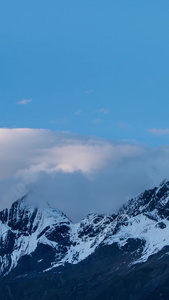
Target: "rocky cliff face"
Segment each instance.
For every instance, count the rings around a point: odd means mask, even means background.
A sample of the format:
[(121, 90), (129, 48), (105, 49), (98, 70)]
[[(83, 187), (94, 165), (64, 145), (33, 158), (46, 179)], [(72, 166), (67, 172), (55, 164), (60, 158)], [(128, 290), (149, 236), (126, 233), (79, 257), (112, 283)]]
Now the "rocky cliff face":
[(119, 211), (117, 214), (109, 215), (104, 215), (90, 214), (80, 222), (75, 224), (70, 221), (61, 211), (52, 208), (48, 205), (42, 208), (38, 208), (29, 204), (29, 194), (13, 203), (10, 209), (6, 209), (0, 212), (0, 272), (1, 276), (6, 275), (17, 268), (19, 274), (22, 276), (31, 272), (42, 272), (54, 270), (57, 266), (63, 266), (67, 263), (72, 264), (77, 264), (104, 247), (115, 245), (124, 255), (128, 252), (127, 266), (129, 267), (138, 263), (146, 262), (151, 255), (157, 253), (169, 245), (169, 182), (164, 181), (159, 187), (146, 191), (137, 197), (128, 201)]

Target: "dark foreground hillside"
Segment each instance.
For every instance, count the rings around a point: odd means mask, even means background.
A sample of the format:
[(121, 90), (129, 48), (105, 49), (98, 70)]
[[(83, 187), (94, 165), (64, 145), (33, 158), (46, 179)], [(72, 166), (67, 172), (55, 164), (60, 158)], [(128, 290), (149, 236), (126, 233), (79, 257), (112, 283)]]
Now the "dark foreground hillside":
[(128, 264), (131, 259), (131, 254), (129, 255), (135, 247), (135, 241), (131, 240), (127, 247), (120, 250), (117, 245), (106, 246), (98, 250), (92, 255), (77, 265), (67, 265), (64, 267), (57, 268), (50, 273), (46, 272), (42, 274), (33, 274), (23, 277), (17, 277), (17, 269), (2, 281), (0, 287), (0, 299), (5, 300), (33, 300), (37, 299), (46, 300), (103, 300), (169, 300), (169, 255), (168, 257), (169, 246), (149, 258), (147, 262), (128, 267)]

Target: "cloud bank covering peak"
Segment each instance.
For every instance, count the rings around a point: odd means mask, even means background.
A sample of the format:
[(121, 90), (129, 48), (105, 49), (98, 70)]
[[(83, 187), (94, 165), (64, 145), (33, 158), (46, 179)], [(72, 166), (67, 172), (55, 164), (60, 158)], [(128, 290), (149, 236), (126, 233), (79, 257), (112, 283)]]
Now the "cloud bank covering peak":
[(14, 129), (0, 128), (0, 181), (1, 197), (0, 208), (2, 209), (7, 207), (20, 196), (27, 192), (31, 192), (30, 197), (35, 204), (42, 205), (47, 201), (52, 205), (65, 212), (68, 216), (74, 220), (79, 220), (89, 212), (106, 213), (112, 213), (118, 209), (125, 201), (146, 189), (158, 184), (164, 178), (169, 178), (169, 146), (165, 146), (158, 148), (148, 148), (135, 144), (131, 144), (127, 142), (118, 142), (100, 139), (93, 137), (86, 137), (64, 132), (55, 132), (48, 130), (41, 129), (19, 128)]

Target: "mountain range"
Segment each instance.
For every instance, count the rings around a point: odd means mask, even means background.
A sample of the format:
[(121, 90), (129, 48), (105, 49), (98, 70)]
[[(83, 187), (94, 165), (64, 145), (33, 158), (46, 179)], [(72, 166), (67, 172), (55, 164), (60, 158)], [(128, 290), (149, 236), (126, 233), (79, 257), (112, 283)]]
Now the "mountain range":
[(168, 283), (169, 277), (169, 182), (165, 180), (158, 186), (146, 191), (125, 203), (118, 212), (110, 215), (92, 213), (78, 223), (74, 223), (63, 213), (57, 209), (52, 208), (49, 204), (45, 206), (34, 206), (29, 200), (29, 194), (14, 202), (11, 207), (0, 212), (0, 299), (23, 300), (43, 299), (48, 300), (52, 299), (63, 300), (67, 299), (74, 300), (99, 300), (103, 299), (112, 300), (123, 300), (169, 299), (169, 287)]

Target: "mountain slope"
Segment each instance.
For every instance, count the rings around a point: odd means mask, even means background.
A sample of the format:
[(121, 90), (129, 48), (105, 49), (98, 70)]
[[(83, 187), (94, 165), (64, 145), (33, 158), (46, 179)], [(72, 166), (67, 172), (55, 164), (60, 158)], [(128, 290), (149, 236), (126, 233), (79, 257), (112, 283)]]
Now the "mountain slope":
[(42, 271), (50, 270), (66, 263), (75, 264), (80, 262), (94, 252), (97, 248), (116, 243), (120, 248), (128, 244), (129, 240), (139, 241), (139, 245), (134, 248), (135, 256), (131, 259), (130, 264), (146, 261), (150, 255), (155, 254), (169, 244), (169, 238), (168, 234), (169, 228), (169, 182), (163, 182), (159, 187), (146, 191), (137, 197), (128, 201), (120, 210), (117, 214), (109, 215), (103, 215), (91, 214), (75, 225), (60, 211), (52, 208), (48, 205), (41, 208), (36, 208), (29, 204), (29, 196), (25, 196), (14, 203), (10, 209), (6, 209), (0, 212), (0, 251), (1, 273), (3, 275), (8, 274), (12, 269), (21, 264), (27, 256), (31, 256), (32, 262), (30, 269)]
[[(35, 299), (38, 292), (40, 299), (67, 299), (67, 294), (72, 299), (124, 299), (148, 299), (152, 293), (152, 299), (168, 299), (169, 293), (166, 283), (169, 278), (169, 265), (168, 261), (169, 245), (169, 182), (163, 181), (160, 186), (146, 191), (135, 198), (130, 200), (121, 208), (117, 214), (107, 215), (90, 214), (80, 222), (75, 224), (70, 221), (62, 212), (47, 205), (43, 207), (35, 207), (29, 203), (29, 194), (13, 203), (10, 209), (6, 209), (0, 212), (0, 261), (1, 279), (3, 284), (0, 290), (4, 295), (2, 299)], [(26, 294), (21, 297), (16, 293), (23, 294), (19, 285), (25, 285)], [(44, 295), (50, 286), (50, 298)], [(161, 298), (155, 298), (157, 289)], [(138, 298), (141, 290), (142, 298)]]
[(18, 277), (14, 276), (10, 273), (0, 285), (0, 291), (1, 299), (6, 300), (32, 300), (36, 299), (53, 300), (79, 300), (103, 300), (157, 300), (161, 299), (165, 300), (169, 299), (169, 288), (168, 284), (169, 276), (169, 262), (167, 252), (169, 251), (169, 247), (150, 257), (146, 262), (135, 265), (128, 268), (128, 263), (130, 260), (130, 252), (125, 248), (120, 249), (114, 244), (109, 246), (101, 247), (86, 259), (75, 265), (68, 265), (55, 269), (55, 272), (48, 272), (28, 275), (24, 277)]

